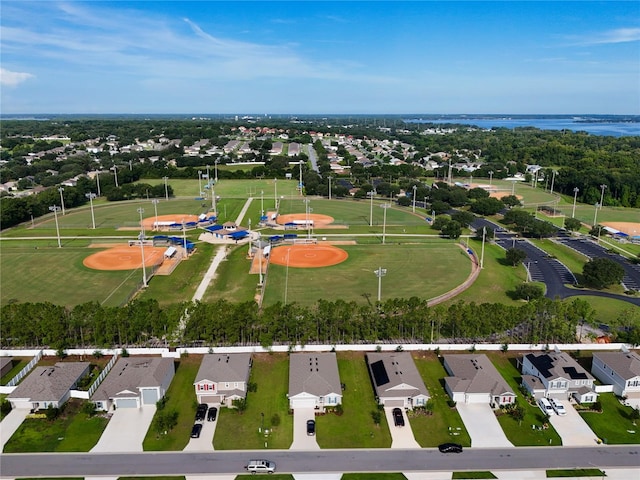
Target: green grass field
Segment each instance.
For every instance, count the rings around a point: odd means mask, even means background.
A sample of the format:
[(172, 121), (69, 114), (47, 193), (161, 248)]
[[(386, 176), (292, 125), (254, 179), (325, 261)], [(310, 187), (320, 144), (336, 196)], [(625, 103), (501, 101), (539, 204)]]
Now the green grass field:
[[(268, 208), (272, 208), (274, 204), (274, 195), (280, 196), (295, 196), (300, 194), (297, 189), (298, 181), (294, 179), (290, 180), (279, 179), (274, 183), (274, 179), (257, 179), (245, 180), (219, 179), (218, 183), (213, 188), (216, 196), (240, 198), (247, 198), (251, 196), (255, 198), (264, 197), (266, 203), (268, 200), (270, 203)], [(199, 182), (196, 177), (195, 179), (169, 179), (168, 183), (173, 189), (175, 197), (199, 197)], [(145, 183), (151, 185), (165, 184), (162, 179), (142, 179), (137, 183)], [(206, 180), (202, 182), (203, 188)], [(213, 171), (211, 175), (213, 179)], [(205, 192), (209, 191), (205, 188)], [(263, 196), (260, 192), (264, 192)]]
[(257, 285), (259, 281), (259, 275), (256, 274), (252, 275), (248, 274), (250, 267), (250, 261), (246, 259), (247, 253), (247, 246), (239, 246), (229, 252), (225, 261), (221, 262), (216, 272), (216, 277), (207, 290), (203, 298), (203, 302), (210, 302), (223, 299), (233, 302), (241, 302), (253, 300), (257, 290)]
[(382, 278), (381, 299), (400, 297), (408, 298), (414, 296), (427, 299), (435, 297), (451, 289), (465, 280), (471, 271), (471, 264), (467, 254), (450, 241), (436, 240), (428, 244), (410, 245), (339, 245), (349, 253), (349, 258), (342, 263), (331, 267), (313, 268), (295, 268), (270, 264), (266, 282), (265, 305), (270, 305), (279, 301), (288, 303), (295, 302), (308, 306), (321, 298), (328, 299), (340, 299), (362, 303), (369, 301), (373, 303), (377, 300), (378, 280), (374, 271), (380, 267), (387, 269), (386, 276)]
[(606, 444), (636, 444), (640, 442), (640, 420), (633, 421), (632, 416), (632, 408), (621, 404), (613, 393), (600, 393), (598, 400), (602, 406), (602, 413), (592, 412), (579, 412), (581, 416), (597, 436)]

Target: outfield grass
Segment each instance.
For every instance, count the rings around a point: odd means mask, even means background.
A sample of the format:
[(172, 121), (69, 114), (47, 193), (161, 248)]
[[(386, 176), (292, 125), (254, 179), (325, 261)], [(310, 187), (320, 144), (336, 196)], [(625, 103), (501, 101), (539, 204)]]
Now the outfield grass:
[(108, 422), (106, 416), (96, 415), (90, 417), (79, 411), (83, 402), (77, 399), (71, 399), (64, 407), (62, 412), (58, 418), (52, 421), (45, 419), (25, 419), (17, 430), (5, 445), (3, 453), (50, 452), (87, 452), (96, 445)]
[(498, 415), (498, 420), (508, 439), (515, 446), (539, 446), (562, 445), (560, 437), (551, 424), (546, 430), (532, 429), (532, 425), (541, 426), (543, 422), (543, 414), (538, 407), (530, 404), (525, 400), (519, 388), (521, 375), (512, 362), (516, 357), (517, 353), (506, 353), (488, 352), (487, 355), (498, 371), (518, 396), (517, 403), (524, 408), (525, 414), (523, 419), (520, 423), (507, 414)]
[(264, 304), (268, 306), (279, 301), (289, 303), (296, 302), (302, 305), (310, 305), (320, 299), (341, 299), (362, 304), (368, 301), (374, 304), (377, 299), (378, 281), (374, 271), (381, 267), (387, 270), (386, 276), (382, 278), (381, 299), (418, 297), (428, 299), (443, 294), (463, 282), (470, 274), (471, 264), (467, 254), (461, 249), (449, 241), (435, 240), (427, 244), (411, 245), (340, 245), (348, 254), (350, 258), (340, 264), (331, 267), (315, 268), (296, 268), (270, 264), (267, 277)]
[(602, 406), (602, 413), (592, 412), (579, 412), (581, 416), (597, 436), (606, 444), (636, 444), (640, 442), (640, 420), (634, 421), (631, 417), (633, 409), (632, 408), (621, 404), (613, 393), (600, 393), (598, 400)]
[[(218, 183), (213, 186), (216, 196), (224, 196), (237, 198), (260, 197), (263, 191), (265, 202), (269, 199), (271, 209), (274, 204), (274, 196), (277, 190), (278, 197), (283, 196), (296, 196), (300, 194), (297, 190), (298, 181), (293, 179), (290, 180), (278, 179), (274, 189), (274, 179), (219, 179)], [(199, 197), (199, 182), (196, 177), (195, 179), (169, 179), (167, 184), (171, 186), (176, 197)], [(163, 179), (142, 179), (137, 183), (145, 183), (151, 185), (164, 185)], [(213, 165), (210, 173), (213, 180)], [(204, 187), (206, 180), (201, 183)]]
[(365, 354), (361, 352), (337, 352), (337, 357), (340, 380), (346, 387), (343, 393), (343, 414), (339, 416), (332, 413), (316, 416), (317, 428), (317, 441), (321, 448), (389, 448), (391, 444), (391, 437), (385, 414), (381, 412), (381, 425), (376, 425), (373, 420), (372, 413), (378, 410), (365, 359)]
[(181, 356), (179, 361), (175, 363), (176, 367), (175, 375), (167, 392), (165, 410), (170, 411), (174, 410), (178, 412), (177, 426), (165, 435), (158, 435), (153, 426), (153, 422), (144, 439), (143, 446), (143, 451), (174, 451), (183, 450), (189, 441), (197, 406), (194, 388), (193, 384), (202, 359), (201, 355)]
[(419, 372), (429, 392), (433, 406), (433, 413), (429, 415), (413, 415), (409, 412), (408, 416), (415, 439), (423, 447), (435, 447), (440, 444), (454, 441), (464, 446), (471, 446), (471, 440), (458, 412), (455, 408), (450, 408), (447, 402), (450, 398), (443, 386), (443, 378), (448, 376), (438, 357), (432, 352), (415, 352), (412, 356)]
[[(288, 399), (286, 395), (288, 391), (288, 377), (289, 363), (287, 354), (254, 354), (250, 380), (257, 385), (257, 391), (247, 393), (247, 409), (242, 413), (234, 409), (222, 408), (220, 412), (214, 440), (214, 449), (221, 450), (288, 449), (293, 441), (293, 415), (289, 413)], [(258, 431), (261, 425), (270, 432), (268, 436)], [(279, 417), (279, 425), (273, 425), (274, 414)]]
[(259, 274), (249, 274), (251, 262), (246, 258), (248, 246), (239, 246), (230, 251), (224, 261), (220, 263), (216, 273), (215, 279), (209, 285), (202, 300), (205, 302), (211, 302), (223, 299), (233, 302), (242, 302), (254, 300), (259, 280)]

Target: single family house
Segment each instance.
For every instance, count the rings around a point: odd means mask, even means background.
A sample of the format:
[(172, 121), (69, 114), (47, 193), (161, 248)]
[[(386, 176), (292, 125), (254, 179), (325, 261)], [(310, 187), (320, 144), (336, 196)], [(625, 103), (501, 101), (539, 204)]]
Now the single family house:
[(204, 355), (194, 382), (195, 392), (198, 403), (217, 404), (232, 406), (233, 400), (246, 398), (247, 390), (252, 363), (251, 353), (234, 353), (232, 354), (208, 354)]
[(605, 384), (613, 385), (613, 392), (618, 396), (630, 398), (640, 398), (640, 355), (635, 352), (598, 352), (593, 354), (593, 358), (591, 372), (595, 377)]
[(288, 395), (290, 408), (312, 408), (323, 411), (325, 407), (330, 407), (342, 403), (342, 391), (337, 362), (335, 353), (294, 353), (290, 355), (289, 372), (289, 384)]
[(120, 408), (140, 408), (146, 405), (155, 405), (166, 393), (175, 373), (174, 361), (170, 358), (148, 357), (121, 357), (92, 395), (90, 400), (95, 403), (98, 410), (106, 410)]
[(424, 406), (430, 397), (429, 393), (419, 373), (409, 352), (374, 352), (366, 355), (370, 376), (378, 403), (386, 407), (401, 407), (409, 409), (420, 406)]
[(493, 408), (511, 404), (515, 402), (517, 395), (500, 374), (485, 354), (453, 354), (443, 356), (444, 368), (450, 376), (445, 378), (445, 389), (453, 401), (465, 403), (487, 403)]
[(13, 408), (22, 409), (45, 409), (49, 407), (60, 408), (70, 397), (70, 390), (74, 389), (79, 381), (89, 372), (90, 362), (59, 362), (52, 366), (38, 366), (7, 396)]

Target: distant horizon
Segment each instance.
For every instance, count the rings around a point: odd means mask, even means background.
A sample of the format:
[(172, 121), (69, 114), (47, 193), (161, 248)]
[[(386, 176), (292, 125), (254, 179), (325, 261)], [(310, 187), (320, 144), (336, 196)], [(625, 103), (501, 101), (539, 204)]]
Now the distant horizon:
[(33, 117), (50, 116), (85, 116), (89, 117), (112, 116), (242, 116), (248, 116), (254, 118), (264, 118), (285, 116), (290, 117), (347, 117), (351, 116), (364, 117), (448, 117), (475, 119), (485, 117), (504, 117), (535, 118), (551, 118), (555, 117), (562, 118), (600, 117), (604, 118), (609, 117), (623, 118), (636, 117), (640, 122), (640, 114), (576, 113), (459, 113), (360, 113), (356, 112), (344, 113), (335, 112), (305, 113), (296, 112), (290, 113), (261, 113), (239, 112), (146, 112), (136, 113), (115, 112), (97, 113), (84, 112), (76, 113), (69, 112), (27, 113), (0, 113), (0, 118), (27, 116)]

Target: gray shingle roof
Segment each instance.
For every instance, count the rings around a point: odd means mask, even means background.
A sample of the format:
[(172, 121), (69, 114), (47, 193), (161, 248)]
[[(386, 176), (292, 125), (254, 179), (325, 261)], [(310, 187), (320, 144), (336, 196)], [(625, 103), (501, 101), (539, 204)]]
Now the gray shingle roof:
[(290, 355), (289, 374), (289, 388), (288, 393), (290, 397), (305, 392), (319, 397), (332, 393), (341, 393), (341, 386), (336, 357), (335, 353), (294, 353)]
[(506, 393), (515, 393), (510, 387), (485, 354), (453, 354), (443, 356), (453, 376), (445, 378), (445, 382), (449, 385), (452, 391), (471, 393), (488, 393), (492, 395), (500, 395)]
[(89, 369), (90, 362), (60, 362), (52, 366), (44, 366), (36, 367), (17, 387), (8, 397), (16, 399), (28, 398), (32, 401), (40, 402), (53, 401), (59, 401), (77, 382)]
[(149, 357), (121, 357), (116, 363), (104, 380), (96, 390), (90, 399), (95, 400), (106, 400), (120, 396), (124, 396), (128, 397), (140, 395), (139, 388), (160, 386), (163, 380), (166, 376), (170, 368), (173, 368), (173, 359), (169, 358)]
[(197, 374), (195, 378), (194, 384), (204, 381), (208, 381), (216, 383), (223, 382), (244, 382), (248, 377), (249, 370), (251, 366), (251, 353), (235, 353), (233, 354), (208, 354), (204, 355)]
[(593, 357), (599, 359), (605, 364), (612, 368), (616, 373), (626, 380), (640, 375), (640, 356), (635, 352), (599, 352), (593, 354)]
[(422, 394), (428, 396), (429, 393), (419, 373), (409, 352), (373, 352), (367, 354), (367, 361), (376, 392), (377, 396), (382, 398), (387, 397), (395, 397), (402, 396), (411, 397)]

